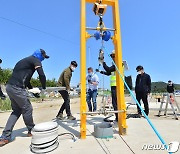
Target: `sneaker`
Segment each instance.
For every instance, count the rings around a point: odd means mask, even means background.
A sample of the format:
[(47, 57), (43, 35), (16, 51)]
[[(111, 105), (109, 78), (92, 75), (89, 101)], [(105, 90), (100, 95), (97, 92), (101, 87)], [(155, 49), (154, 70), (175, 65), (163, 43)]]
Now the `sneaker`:
[(7, 139), (1, 137), (0, 140), (0, 147), (1, 147), (9, 143), (10, 141)]
[(68, 120), (76, 120), (76, 118), (71, 115), (69, 117), (68, 115)]
[(55, 117), (59, 120), (64, 120), (63, 114), (61, 113)]
[(32, 137), (32, 136), (31, 132), (28, 132), (27, 137)]

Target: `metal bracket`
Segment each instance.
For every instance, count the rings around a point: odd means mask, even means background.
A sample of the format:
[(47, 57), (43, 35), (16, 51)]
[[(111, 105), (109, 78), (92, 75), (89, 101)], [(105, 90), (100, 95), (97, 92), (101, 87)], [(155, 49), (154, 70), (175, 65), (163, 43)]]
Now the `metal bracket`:
[(91, 115), (95, 114), (94, 115), (98, 114), (98, 115), (102, 114), (106, 116), (107, 115), (111, 113), (123, 113), (127, 111), (125, 110), (124, 110), (110, 111), (105, 109), (101, 109), (95, 112), (83, 112), (82, 114)]

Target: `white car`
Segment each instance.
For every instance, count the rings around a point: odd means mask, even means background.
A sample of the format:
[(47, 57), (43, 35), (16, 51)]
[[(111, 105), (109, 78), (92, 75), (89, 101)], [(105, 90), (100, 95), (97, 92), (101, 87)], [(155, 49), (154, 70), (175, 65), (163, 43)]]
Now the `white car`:
[(175, 91), (175, 96), (180, 96), (180, 90), (176, 90), (178, 91)]

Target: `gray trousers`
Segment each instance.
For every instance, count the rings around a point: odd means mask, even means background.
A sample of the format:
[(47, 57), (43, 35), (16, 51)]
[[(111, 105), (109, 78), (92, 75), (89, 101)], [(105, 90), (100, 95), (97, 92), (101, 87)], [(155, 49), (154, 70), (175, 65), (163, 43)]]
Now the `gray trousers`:
[(12, 131), (15, 124), (18, 119), (21, 115), (22, 114), (24, 122), (28, 130), (28, 132), (31, 132), (31, 130), (34, 126), (35, 125), (33, 121), (32, 113), (33, 109), (31, 104), (28, 98), (26, 90), (18, 87), (14, 85), (7, 85), (6, 88), (7, 93), (11, 101), (11, 104), (13, 112), (11, 114), (8, 120), (4, 130), (2, 136), (8, 139), (12, 138), (11, 137)]

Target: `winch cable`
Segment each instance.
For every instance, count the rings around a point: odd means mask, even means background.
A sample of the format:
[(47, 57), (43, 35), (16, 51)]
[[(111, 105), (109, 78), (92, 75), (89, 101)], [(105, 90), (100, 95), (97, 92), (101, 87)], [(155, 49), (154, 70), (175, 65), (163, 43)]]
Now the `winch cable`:
[[(168, 150), (168, 146), (157, 130), (156, 128), (151, 121), (144, 111), (140, 104), (137, 100), (135, 96), (131, 90), (130, 89), (123, 76), (117, 66), (108, 52), (104, 46), (103, 47), (103, 48), (106, 53), (110, 58), (115, 67), (117, 72), (124, 83), (126, 87), (130, 93), (130, 94), (138, 106), (141, 110), (141, 111), (151, 127), (161, 142), (165, 147), (167, 151)], [(171, 154), (173, 153), (169, 152), (167, 153)]]
[[(105, 96), (104, 89), (104, 74), (102, 74), (103, 82), (102, 86), (103, 90), (103, 94), (102, 101), (103, 109), (105, 112), (105, 105), (106, 105), (104, 100)], [(102, 47), (101, 45), (101, 50), (103, 50), (103, 46), (104, 42), (103, 40), (101, 41)], [(103, 56), (104, 56), (104, 55), (103, 54)]]
[(72, 136), (72, 140), (75, 142), (77, 140), (74, 134), (70, 133), (62, 133), (57, 136), (60, 136), (68, 135)]

